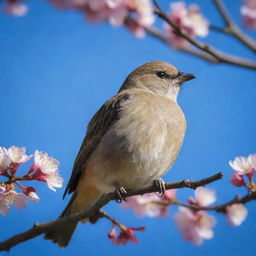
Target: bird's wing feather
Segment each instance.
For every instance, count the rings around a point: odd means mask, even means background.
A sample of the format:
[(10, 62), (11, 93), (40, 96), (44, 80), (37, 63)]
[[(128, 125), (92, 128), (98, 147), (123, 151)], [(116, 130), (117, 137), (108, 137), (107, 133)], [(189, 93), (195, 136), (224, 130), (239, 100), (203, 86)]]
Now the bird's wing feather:
[(96, 113), (91, 120), (88, 125), (87, 133), (83, 141), (73, 167), (72, 174), (69, 181), (64, 193), (63, 199), (67, 193), (69, 194), (75, 191), (79, 181), (80, 176), (84, 169), (86, 165), (89, 158), (99, 143), (102, 137), (112, 125), (115, 121), (119, 119), (119, 113), (122, 103), (130, 98), (130, 94), (127, 92), (123, 92), (116, 95), (106, 102)]

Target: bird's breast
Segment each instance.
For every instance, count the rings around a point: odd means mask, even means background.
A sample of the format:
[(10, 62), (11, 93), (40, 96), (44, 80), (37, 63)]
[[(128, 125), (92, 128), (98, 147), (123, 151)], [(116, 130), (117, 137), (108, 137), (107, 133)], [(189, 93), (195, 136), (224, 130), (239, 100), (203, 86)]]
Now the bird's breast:
[(164, 97), (153, 95), (139, 95), (141, 96), (133, 99), (124, 105), (120, 113), (120, 117), (113, 127), (113, 133), (114, 133), (120, 148), (130, 153), (132, 157), (132, 161), (137, 162), (145, 161), (148, 162), (161, 161), (165, 159), (168, 161), (181, 145), (184, 136), (186, 124), (184, 116), (178, 104)]
[(178, 105), (174, 102), (164, 97), (147, 95), (138, 97), (134, 97), (123, 105), (119, 114), (119, 118), (102, 139), (101, 146), (106, 165), (107, 170), (110, 165), (112, 170), (108, 171), (108, 176), (112, 173), (115, 178), (120, 180), (120, 183), (130, 187), (134, 187), (133, 183), (140, 183), (144, 185), (154, 179), (159, 177), (168, 170), (176, 158), (182, 143), (186, 127), (184, 115)]
[(186, 127), (184, 115), (178, 105), (174, 102), (164, 97), (145, 94), (140, 94), (129, 98), (129, 100), (124, 102), (119, 111), (117, 120), (112, 125), (102, 138), (99, 144), (92, 155), (87, 165), (88, 170), (87, 174), (98, 183), (103, 192), (109, 192), (114, 190), (113, 184), (118, 183), (127, 189), (137, 188), (151, 183), (154, 180), (162, 176), (174, 162), (177, 156), (182, 143)]

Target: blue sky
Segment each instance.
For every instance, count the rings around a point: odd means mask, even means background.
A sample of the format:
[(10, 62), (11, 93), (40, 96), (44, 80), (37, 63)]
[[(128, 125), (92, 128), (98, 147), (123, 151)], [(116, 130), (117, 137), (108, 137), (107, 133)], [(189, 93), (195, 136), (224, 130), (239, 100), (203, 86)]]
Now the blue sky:
[[(252, 71), (226, 65), (214, 65), (169, 49), (160, 42), (149, 37), (139, 40), (122, 28), (113, 28), (106, 24), (101, 24), (96, 26), (86, 23), (80, 14), (73, 12), (59, 12), (45, 1), (35, 0), (29, 2), (30, 13), (21, 19), (0, 15), (0, 85), (1, 91), (0, 112), (1, 118), (0, 145), (7, 147), (14, 145), (27, 147), (28, 154), (38, 149), (45, 151), (61, 161), (61, 172), (66, 184), (70, 175), (73, 163), (85, 133), (86, 125), (96, 110), (109, 98), (114, 95), (129, 72), (141, 64), (153, 60), (162, 60), (172, 63), (182, 71), (196, 74), (197, 78), (185, 85), (180, 95), (179, 102), (187, 118), (188, 129), (183, 147), (177, 160), (171, 171), (165, 177), (165, 181), (174, 181), (186, 178), (193, 180), (209, 176), (219, 171), (224, 173), (225, 179), (208, 186), (217, 190), (218, 202), (224, 202), (230, 199), (237, 193), (243, 194), (247, 191), (230, 186), (229, 178), (232, 172), (227, 162), (237, 156), (255, 153), (256, 129), (255, 117), (256, 113), (256, 74)], [(178, 208), (172, 207), (169, 215), (164, 219), (136, 218), (131, 211), (125, 211), (113, 202), (105, 207), (109, 213), (129, 226), (147, 226), (147, 231), (137, 234), (141, 244), (114, 247), (106, 237), (111, 225), (105, 219), (94, 225), (79, 225), (70, 245), (65, 249), (61, 249), (40, 237), (19, 245), (12, 249), (9, 255), (22, 256), (35, 254), (40, 255), (76, 256), (119, 255), (185, 255), (189, 254), (204, 255), (248, 255), (256, 249), (255, 202), (248, 203), (249, 215), (243, 226), (235, 228), (227, 226), (224, 216), (216, 215), (218, 219), (213, 240), (207, 241), (201, 246), (197, 247), (183, 240), (172, 219)], [(7, 217), (0, 216), (1, 234), (0, 240), (31, 227), (33, 223), (49, 221), (57, 217), (67, 202), (62, 200), (63, 188), (54, 193), (41, 184), (35, 184), (41, 199), (40, 203), (29, 203), (26, 209), (20, 211), (12, 209)], [(216, 46), (230, 53), (252, 58), (252, 54), (237, 42), (220, 34), (211, 33), (208, 39)], [(210, 1), (199, 1), (205, 14), (216, 24), (222, 24)], [(239, 23), (239, 9), (240, 1), (230, 2), (228, 6)], [(191, 190), (179, 190), (177, 196), (183, 200), (194, 193)], [(162, 1), (167, 8), (168, 1)]]

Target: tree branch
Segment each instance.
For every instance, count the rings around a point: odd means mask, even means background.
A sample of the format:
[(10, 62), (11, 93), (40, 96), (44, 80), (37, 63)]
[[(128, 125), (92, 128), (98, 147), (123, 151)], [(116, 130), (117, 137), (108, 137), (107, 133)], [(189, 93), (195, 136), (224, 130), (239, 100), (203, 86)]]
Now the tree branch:
[[(225, 63), (233, 65), (247, 68), (255, 70), (256, 68), (256, 62), (255, 62), (245, 59), (227, 54), (217, 49), (216, 49), (209, 45), (201, 42), (189, 36), (178, 26), (165, 14), (156, 0), (152, 0), (156, 6), (155, 12), (158, 16), (169, 24), (177, 35), (182, 37), (192, 44), (194, 46), (203, 52), (207, 53), (209, 55), (214, 58), (214, 63)], [(194, 52), (190, 50), (190, 54), (194, 54)], [(195, 55), (198, 56), (199, 58), (199, 55)]]
[(233, 20), (228, 11), (225, 7), (222, 1), (223, 0), (213, 0), (214, 3), (219, 12), (223, 19), (225, 23), (226, 27), (223, 31), (228, 34), (232, 35), (233, 36), (254, 52), (256, 52), (256, 41), (254, 40), (243, 32), (237, 25)]
[(227, 207), (232, 205), (235, 204), (245, 204), (252, 200), (256, 200), (256, 192), (253, 192), (241, 198), (240, 196), (237, 196), (233, 199), (226, 203), (214, 206), (199, 206), (191, 204), (186, 204), (176, 200), (171, 203), (173, 204), (183, 206), (194, 210), (198, 210), (213, 211), (224, 213), (226, 212)]
[[(212, 63), (219, 63), (219, 61), (218, 60), (207, 53), (206, 52), (197, 50), (189, 46), (190, 47), (184, 47), (177, 49), (180, 51), (197, 57), (205, 60)], [(148, 34), (155, 38), (159, 39), (160, 40), (167, 45), (170, 46), (170, 44), (166, 35), (160, 32), (160, 31), (153, 27), (144, 27), (144, 29), (147, 33)]]
[[(91, 208), (75, 214), (57, 219), (49, 222), (40, 224), (41, 223), (36, 223), (33, 227), (23, 232), (13, 236), (10, 238), (0, 243), (0, 251), (8, 251), (14, 246), (21, 243), (36, 237), (60, 225), (64, 225), (69, 222), (76, 222), (94, 215), (95, 211), (96, 212), (111, 200), (115, 200), (115, 193), (112, 192), (105, 195), (100, 198)], [(190, 181), (186, 179), (182, 181), (178, 182), (170, 183), (166, 183), (165, 186), (166, 189), (187, 188), (195, 189), (200, 186), (204, 186), (215, 181), (219, 180), (223, 177), (222, 173), (218, 173), (208, 178), (197, 181)], [(136, 189), (128, 191), (127, 196), (128, 197), (136, 195), (140, 195), (153, 192), (157, 192), (155, 185), (150, 185), (143, 188)]]

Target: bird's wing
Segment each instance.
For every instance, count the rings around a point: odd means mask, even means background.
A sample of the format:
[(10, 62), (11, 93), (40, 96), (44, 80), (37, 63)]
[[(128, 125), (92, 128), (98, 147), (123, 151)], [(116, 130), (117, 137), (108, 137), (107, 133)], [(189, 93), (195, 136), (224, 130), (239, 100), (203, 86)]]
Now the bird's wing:
[(69, 181), (64, 193), (63, 199), (67, 193), (69, 194), (75, 191), (79, 181), (79, 179), (91, 155), (103, 136), (112, 125), (115, 121), (119, 119), (119, 113), (122, 103), (130, 98), (130, 94), (126, 91), (118, 94), (113, 97), (104, 104), (96, 113), (91, 120), (88, 125), (87, 133), (83, 141), (73, 167), (72, 174)]

